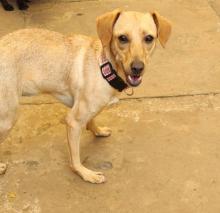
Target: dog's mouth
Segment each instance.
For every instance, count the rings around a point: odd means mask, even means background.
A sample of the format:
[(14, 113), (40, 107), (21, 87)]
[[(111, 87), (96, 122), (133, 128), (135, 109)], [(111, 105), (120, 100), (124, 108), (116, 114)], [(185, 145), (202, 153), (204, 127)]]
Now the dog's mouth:
[(134, 87), (137, 87), (142, 81), (142, 76), (140, 75), (134, 75), (130, 74), (132, 75), (127, 75), (127, 81), (129, 84), (130, 85)]

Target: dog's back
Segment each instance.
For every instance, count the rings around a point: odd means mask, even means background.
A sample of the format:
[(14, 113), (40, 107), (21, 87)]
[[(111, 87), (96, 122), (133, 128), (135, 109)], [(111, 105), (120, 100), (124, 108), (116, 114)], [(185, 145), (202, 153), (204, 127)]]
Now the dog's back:
[(59, 33), (43, 29), (24, 29), (9, 34), (1, 38), (0, 43), (0, 119), (0, 142), (12, 126), (16, 117), (16, 113), (19, 103), (19, 97), (23, 95), (35, 95), (41, 93), (50, 93), (68, 106), (72, 106), (73, 102), (74, 89), (79, 90), (82, 85), (82, 79), (87, 78), (84, 72), (85, 60), (87, 60), (87, 65), (94, 62), (95, 58), (94, 56), (95, 52), (92, 47), (93, 39), (82, 35), (74, 35), (70, 37), (65, 36)]
[[(0, 79), (1, 85), (7, 84), (6, 76), (8, 79), (10, 74), (10, 80), (18, 81), (23, 85), (18, 85), (20, 89), (21, 95), (34, 95), (40, 92), (56, 92), (56, 88), (59, 84), (59, 90), (67, 85), (65, 81), (68, 77), (68, 74), (71, 70), (73, 66), (74, 60), (87, 41), (88, 42), (87, 37), (79, 36), (74, 36), (70, 38), (66, 37), (59, 33), (41, 29), (26, 29), (24, 30), (20, 30), (5, 36), (0, 40), (0, 49), (1, 53), (0, 58)], [(3, 74), (7, 71), (7, 76)], [(7, 82), (9, 83), (11, 86), (11, 82)]]

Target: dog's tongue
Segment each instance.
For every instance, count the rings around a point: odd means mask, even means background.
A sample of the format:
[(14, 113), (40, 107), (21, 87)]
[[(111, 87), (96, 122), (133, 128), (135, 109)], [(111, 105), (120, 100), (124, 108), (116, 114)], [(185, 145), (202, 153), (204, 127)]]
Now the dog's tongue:
[(140, 76), (133, 76), (129, 75), (128, 78), (129, 85), (130, 84), (133, 86), (137, 86), (141, 83), (142, 77)]

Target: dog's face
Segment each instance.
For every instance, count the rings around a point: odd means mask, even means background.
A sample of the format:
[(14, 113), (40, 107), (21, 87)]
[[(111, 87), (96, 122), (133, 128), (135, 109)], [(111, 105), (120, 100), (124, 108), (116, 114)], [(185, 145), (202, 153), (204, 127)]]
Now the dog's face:
[(100, 16), (97, 20), (97, 28), (98, 34), (104, 48), (109, 47), (114, 57), (115, 63), (122, 68), (125, 80), (132, 86), (137, 86), (141, 83), (142, 77), (146, 69), (146, 66), (149, 60), (149, 57), (152, 53), (155, 47), (156, 41), (158, 37), (163, 47), (170, 36), (171, 29), (171, 25), (166, 19), (162, 17), (157, 13), (150, 13), (126, 12), (122, 12), (118, 9)]

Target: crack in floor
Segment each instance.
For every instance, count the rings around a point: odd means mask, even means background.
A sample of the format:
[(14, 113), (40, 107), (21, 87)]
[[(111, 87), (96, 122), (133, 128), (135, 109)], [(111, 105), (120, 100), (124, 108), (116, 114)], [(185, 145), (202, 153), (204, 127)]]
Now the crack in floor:
[(174, 98), (189, 97), (204, 96), (214, 96), (220, 94), (220, 92), (211, 92), (209, 93), (201, 93), (189, 94), (185, 94), (173, 95), (159, 96), (141, 97), (128, 98), (124, 98), (120, 99), (122, 100), (137, 99), (135, 100), (140, 99), (159, 99)]
[[(132, 97), (126, 98), (120, 98), (120, 101), (126, 100), (124, 101), (137, 100), (143, 100), (158, 99), (162, 99), (179, 98), (194, 97), (209, 96), (213, 96), (220, 95), (220, 92), (211, 92), (209, 93), (202, 93), (188, 94), (172, 95), (161, 96), (141, 97), (136, 97), (130, 98)], [(47, 105), (61, 103), (61, 102), (55, 100), (53, 101), (40, 103), (32, 102), (34, 103), (27, 102), (29, 103), (22, 102), (19, 104), (24, 105)]]
[(207, 0), (208, 3), (210, 7), (219, 18), (220, 18), (220, 12), (218, 8), (216, 8), (216, 6), (215, 2), (218, 2), (214, 0)]

